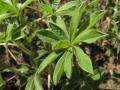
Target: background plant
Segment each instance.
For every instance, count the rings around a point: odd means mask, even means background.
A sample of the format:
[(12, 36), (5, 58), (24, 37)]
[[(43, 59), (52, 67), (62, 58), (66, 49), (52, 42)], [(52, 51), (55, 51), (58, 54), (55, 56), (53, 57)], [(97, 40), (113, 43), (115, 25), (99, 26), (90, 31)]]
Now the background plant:
[[(118, 55), (116, 49), (110, 48), (108, 43), (109, 39), (116, 39), (117, 44), (115, 43), (118, 47), (119, 48), (119, 25), (118, 27), (119, 19), (118, 21), (119, 15), (119, 5), (118, 0), (111, 2), (107, 0), (103, 4), (98, 0), (88, 1), (90, 0), (69, 0), (71, 1), (63, 0), (18, 0), (19, 1), (13, 0), (1, 0), (0, 3), (0, 57), (2, 57), (0, 61), (1, 62), (0, 71), (0, 85), (1, 89), (7, 89), (7, 83), (16, 80), (16, 85), (19, 89), (32, 90), (36, 89), (37, 90), (43, 90), (43, 88), (46, 90), (54, 90), (58, 89), (65, 90), (73, 90), (77, 89), (86, 90), (94, 90), (99, 88), (99, 85), (102, 85), (102, 82), (108, 78), (116, 80), (116, 87), (119, 86), (119, 81), (118, 77), (119, 73), (118, 69), (119, 65), (118, 62), (114, 68), (115, 59), (114, 61), (114, 56), (118, 58), (119, 54), (119, 50), (118, 51)], [(105, 67), (99, 65), (103, 62), (104, 65), (106, 63)], [(102, 62), (99, 62), (101, 58), (102, 58)], [(10, 79), (6, 74), (10, 76)]]

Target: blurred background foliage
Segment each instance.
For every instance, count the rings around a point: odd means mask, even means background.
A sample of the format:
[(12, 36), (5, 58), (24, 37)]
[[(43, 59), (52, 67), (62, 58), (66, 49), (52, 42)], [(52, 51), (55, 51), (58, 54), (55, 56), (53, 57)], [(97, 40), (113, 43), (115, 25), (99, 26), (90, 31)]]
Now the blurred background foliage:
[[(116, 90), (120, 90), (120, 31), (119, 33), (120, 27), (120, 0), (0, 0), (0, 90), (44, 90), (61, 90), (110, 90), (108, 89)], [(61, 74), (60, 70), (62, 70), (62, 62), (60, 65), (60, 60), (55, 61), (52, 63), (47, 62), (43, 63), (43, 61), (46, 61), (51, 58), (58, 59), (63, 55), (63, 53), (69, 44), (70, 43), (64, 40), (66, 38), (63, 32), (62, 29), (65, 30), (65, 26), (68, 31), (70, 27), (77, 31), (75, 34), (77, 37), (77, 35), (87, 28), (92, 28), (96, 30), (99, 30), (99, 34), (88, 33), (83, 39), (87, 39), (92, 38), (92, 43), (88, 43), (86, 40), (76, 46), (81, 48), (89, 57), (87, 58), (81, 57), (86, 60), (86, 59), (91, 58), (92, 65), (91, 68), (86, 69), (87, 65), (79, 67), (78, 63), (75, 61), (77, 56), (72, 54), (73, 60), (72, 73), (70, 74), (69, 71), (67, 75), (65, 71), (65, 73)], [(80, 18), (77, 17), (81, 16), (77, 10), (81, 4), (86, 7), (85, 11)], [(103, 36), (106, 35), (104, 38), (99, 40), (94, 37)], [(73, 16), (73, 26), (71, 27), (71, 19)], [(91, 72), (93, 66), (93, 74), (86, 72)], [(55, 73), (57, 74), (56, 79), (54, 80)], [(67, 31), (69, 35), (72, 32)], [(57, 80), (56, 86), (54, 81)], [(52, 52), (56, 52), (58, 56)], [(75, 38), (74, 35), (70, 38)], [(68, 79), (69, 74), (71, 78)], [(54, 30), (51, 33), (50, 30)], [(85, 5), (82, 3), (86, 2)], [(104, 12), (103, 16), (101, 13)], [(79, 19), (81, 20), (79, 23)], [(59, 41), (58, 36), (60, 39)]]

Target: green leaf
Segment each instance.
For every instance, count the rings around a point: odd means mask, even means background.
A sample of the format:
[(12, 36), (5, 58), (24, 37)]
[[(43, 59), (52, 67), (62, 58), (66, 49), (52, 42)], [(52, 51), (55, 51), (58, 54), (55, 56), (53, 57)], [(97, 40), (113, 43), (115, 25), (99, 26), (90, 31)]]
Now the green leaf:
[(49, 0), (41, 0), (41, 2), (45, 4), (49, 4)]
[(35, 90), (44, 90), (41, 82), (39, 74), (36, 73), (34, 78)]
[[(91, 15), (87, 17), (89, 18), (82, 23), (81, 24), (79, 29), (77, 33), (76, 31), (76, 36), (80, 34), (80, 32), (81, 32), (88, 29), (92, 28), (94, 25), (95, 27), (95, 25), (103, 16), (101, 15), (104, 15), (104, 12), (100, 11), (98, 11), (94, 13), (89, 14)], [(97, 1), (98, 0), (94, 0), (96, 1), (93, 1), (93, 3)], [(97, 14), (101, 13), (100, 16)], [(91, 1), (91, 3), (92, 3), (92, 2)], [(97, 15), (98, 15), (98, 16), (97, 17)], [(93, 21), (93, 19), (94, 19), (94, 20)]]
[(53, 9), (50, 5), (46, 4), (43, 4), (42, 7), (43, 10), (49, 12), (51, 15), (53, 13)]
[(83, 50), (78, 47), (75, 47), (75, 53), (79, 66), (85, 71), (89, 73), (93, 74), (93, 68), (90, 58), (87, 54), (85, 54)]
[(70, 32), (71, 40), (73, 40), (75, 36), (75, 34), (77, 31), (78, 25), (79, 27), (80, 20), (82, 16), (86, 9), (86, 3), (82, 3), (80, 7), (76, 8), (76, 9), (73, 16), (72, 17), (70, 27)]
[(33, 56), (35, 56), (35, 53), (29, 49), (22, 43), (18, 41), (15, 41), (17, 42), (13, 42), (17, 44), (18, 48), (22, 50), (22, 51), (28, 55)]
[[(11, 2), (3, 1), (5, 0), (0, 0), (0, 8), (4, 9), (4, 10), (14, 12), (14, 13), (18, 13), (18, 9), (17, 11), (16, 8), (13, 6), (12, 6)], [(3, 8), (3, 7), (4, 7), (5, 8)]]
[(88, 29), (92, 27), (104, 16), (105, 12), (103, 11), (97, 11), (95, 12), (90, 14), (90, 19), (89, 26), (86, 28)]
[(74, 14), (74, 10), (75, 12), (76, 7), (72, 7), (72, 8), (64, 11), (56, 12), (55, 11), (54, 15), (59, 16), (67, 16), (72, 17)]
[(8, 42), (12, 40), (12, 35), (13, 31), (12, 33), (14, 25), (15, 24), (10, 24), (7, 26), (6, 37), (6, 42)]
[(64, 72), (65, 72), (67, 77), (70, 79), (72, 74), (72, 67), (73, 61), (72, 63), (73, 57), (72, 48), (69, 48), (71, 49), (67, 49), (69, 50), (67, 51), (64, 63)]
[(70, 42), (66, 40), (60, 40), (62, 41), (57, 41), (59, 42), (55, 43), (55, 45), (53, 45), (53, 49), (56, 50), (64, 49), (70, 46)]
[(56, 12), (59, 12), (64, 11), (76, 6), (77, 4), (77, 2), (75, 1), (70, 1), (70, 2), (63, 4), (65, 5), (60, 6), (60, 8), (58, 8)]
[(58, 15), (56, 22), (57, 25), (62, 29), (65, 34), (68, 39), (69, 37), (69, 35), (67, 30), (66, 25), (63, 19), (59, 16)]
[(17, 5), (17, 0), (11, 0), (11, 1), (13, 5), (16, 9), (17, 10), (19, 11), (19, 9)]
[(1, 73), (0, 76), (0, 87), (2, 87), (5, 83), (5, 81), (3, 79)]
[(0, 0), (10, 5), (12, 5), (11, 0)]
[(28, 6), (28, 5), (34, 1), (36, 0), (27, 0), (22, 4), (20, 9), (22, 10)]
[(47, 54), (47, 51), (45, 50), (40, 50), (37, 57), (36, 56), (35, 60), (39, 60), (40, 58), (46, 54)]
[(99, 2), (99, 0), (95, 0), (91, 1), (88, 5), (89, 9), (91, 7), (92, 9), (93, 6), (97, 6)]
[(12, 39), (17, 41), (18, 40), (19, 40), (24, 37), (25, 37), (26, 33), (25, 35), (25, 32), (24, 32), (27, 27), (26, 23), (27, 22), (23, 23), (17, 27), (15, 28), (13, 32), (14, 32), (12, 38)]
[(94, 74), (90, 75), (92, 74), (88, 75), (91, 79), (92, 79), (96, 81), (102, 79), (100, 78), (104, 77), (104, 75), (106, 71), (103, 69), (98, 69), (100, 70), (96, 70), (95, 69)]
[(88, 43), (92, 43), (96, 41), (97, 40), (101, 39), (101, 38), (106, 36), (107, 34), (104, 33), (97, 30), (91, 30), (93, 29), (89, 30), (86, 30), (82, 32), (77, 36), (73, 42), (73, 44), (78, 44), (82, 42)]
[(61, 38), (66, 39), (67, 38), (68, 40), (69, 36), (64, 20), (59, 16), (57, 16), (56, 19), (56, 21), (51, 21), (49, 24), (51, 27), (54, 33), (55, 31), (56, 35), (60, 37)]
[(15, 71), (22, 73), (21, 74), (25, 73), (29, 71), (29, 69), (28, 65), (24, 64), (19, 64), (18, 68), (15, 68)]
[[(47, 40), (56, 41), (60, 39), (51, 31), (50, 30), (39, 30), (35, 32), (35, 34), (34, 35), (39, 34), (41, 36), (42, 36), (41, 39), (44, 39), (45, 42), (50, 42)], [(45, 38), (45, 39), (44, 38)]]
[(64, 62), (66, 54), (65, 52), (60, 59), (58, 61), (55, 67), (53, 75), (53, 81), (56, 86), (61, 77), (64, 71)]
[(5, 14), (0, 14), (0, 21), (10, 17), (14, 14), (11, 13), (3, 13)]
[(40, 73), (50, 64), (59, 56), (54, 52), (53, 52), (48, 56), (46, 57), (40, 65), (38, 69), (38, 73)]
[(54, 8), (57, 9), (58, 5), (60, 4), (61, 0), (54, 0), (53, 3), (52, 3)]
[(6, 35), (5, 32), (1, 32), (3, 33), (0, 33), (0, 42), (5, 42)]
[(5, 14), (7, 11), (1, 8), (0, 9), (0, 14)]
[(64, 32), (59, 26), (52, 22), (49, 23), (49, 24), (52, 29), (53, 33), (60, 39), (66, 39), (67, 37)]
[(31, 75), (33, 76), (29, 77), (27, 83), (25, 87), (25, 90), (34, 90), (35, 86), (34, 85), (34, 75)]

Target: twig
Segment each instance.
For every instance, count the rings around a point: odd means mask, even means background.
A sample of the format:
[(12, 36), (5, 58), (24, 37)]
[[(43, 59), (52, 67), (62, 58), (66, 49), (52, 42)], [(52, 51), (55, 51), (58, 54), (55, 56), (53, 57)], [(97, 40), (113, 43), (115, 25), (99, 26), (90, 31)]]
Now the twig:
[(48, 74), (48, 90), (50, 90), (50, 86), (52, 86), (50, 84), (51, 78), (50, 74)]
[[(9, 43), (8, 42), (7, 46), (14, 46), (18, 47), (17, 44)], [(5, 46), (7, 44), (5, 43), (0, 43), (0, 46)]]
[(6, 81), (7, 82), (8, 82), (16, 77), (16, 75), (13, 76)]
[(17, 59), (16, 58), (10, 50), (8, 48), (8, 51), (12, 58), (17, 62)]
[(53, 15), (49, 15), (46, 17), (42, 17), (37, 19), (30, 23), (39, 22), (40, 20), (44, 20), (43, 19), (51, 17)]

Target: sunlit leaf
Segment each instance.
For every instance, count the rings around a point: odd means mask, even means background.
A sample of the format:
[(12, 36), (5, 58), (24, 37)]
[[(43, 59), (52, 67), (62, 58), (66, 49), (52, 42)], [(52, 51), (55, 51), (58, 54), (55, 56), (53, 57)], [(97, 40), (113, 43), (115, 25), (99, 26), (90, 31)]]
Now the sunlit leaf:
[(66, 55), (64, 63), (64, 72), (65, 72), (67, 77), (70, 78), (71, 78), (72, 72), (73, 61), (72, 63), (73, 59), (73, 55), (72, 48), (68, 49), (68, 51), (66, 53)]
[(95, 12), (90, 14), (90, 18), (89, 25), (87, 28), (87, 29), (93, 27), (105, 14), (105, 12), (103, 11), (97, 11)]
[(33, 76), (29, 77), (27, 83), (25, 87), (25, 90), (34, 90), (35, 86), (34, 85), (34, 75), (31, 75)]
[(48, 12), (52, 14), (53, 12), (53, 8), (51, 6), (47, 4), (43, 4), (42, 7), (43, 10)]
[(66, 40), (62, 40), (60, 41), (59, 41), (56, 43), (55, 44), (53, 47), (54, 50), (58, 50), (67, 48), (68, 46), (69, 48), (70, 42)]
[(79, 6), (81, 7), (76, 8), (76, 9), (73, 16), (72, 17), (70, 27), (70, 32), (71, 40), (73, 40), (75, 36), (75, 34), (77, 31), (77, 29), (79, 25), (81, 18), (86, 9), (86, 4), (84, 3)]
[(106, 36), (107, 34), (104, 33), (97, 30), (91, 30), (93, 29), (89, 30), (86, 30), (82, 32), (77, 36), (73, 42), (74, 44), (78, 44), (82, 42), (89, 43), (95, 42), (95, 41), (100, 39)]
[(75, 47), (75, 53), (79, 66), (85, 71), (89, 73), (93, 74), (93, 67), (91, 61), (91, 60), (88, 55), (84, 53), (84, 52), (81, 48), (77, 47)]
[[(7, 2), (2, 0), (0, 0), (0, 8), (5, 9), (3, 10), (10, 11), (17, 14), (18, 12), (18, 11), (15, 7), (11, 5), (11, 2)], [(4, 7), (5, 8), (3, 8), (3, 7)]]
[[(42, 37), (41, 39), (44, 39), (44, 40), (46, 42), (50, 42), (47, 40), (52, 40), (56, 41), (59, 40), (58, 36), (55, 35), (52, 31), (48, 30), (39, 30), (35, 32), (38, 34)], [(45, 39), (44, 38), (47, 38)]]
[(34, 77), (35, 90), (43, 90), (43, 88), (39, 74), (36, 73)]
[(6, 42), (10, 41), (11, 39), (12, 41), (12, 35), (13, 31), (12, 33), (14, 26), (14, 24), (10, 24), (7, 26), (6, 37)]
[(60, 59), (58, 61), (55, 67), (53, 75), (53, 81), (55, 85), (58, 83), (64, 71), (64, 62), (66, 54), (65, 52)]
[(38, 69), (38, 73), (40, 73), (50, 64), (59, 56), (54, 52), (52, 53), (44, 59), (42, 63), (40, 65)]
[(5, 14), (0, 14), (0, 21), (10, 17), (14, 14), (11, 13), (3, 13)]
[(63, 4), (65, 5), (60, 6), (60, 8), (58, 8), (56, 12), (59, 12), (64, 11), (76, 6), (77, 4), (77, 2), (75, 1), (70, 1), (70, 2)]
[(34, 1), (36, 0), (26, 0), (21, 6), (21, 10), (22, 10), (28, 6), (28, 5)]

